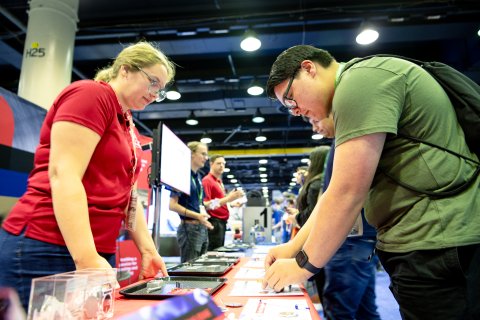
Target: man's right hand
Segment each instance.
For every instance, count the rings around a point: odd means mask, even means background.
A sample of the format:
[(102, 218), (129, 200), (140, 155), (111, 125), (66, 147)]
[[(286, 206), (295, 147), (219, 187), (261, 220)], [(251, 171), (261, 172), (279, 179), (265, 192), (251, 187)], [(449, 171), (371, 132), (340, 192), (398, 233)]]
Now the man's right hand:
[(242, 189), (237, 189), (232, 191), (228, 194), (229, 203), (230, 202), (240, 198), (244, 196), (245, 194)]
[(211, 216), (205, 213), (199, 213), (199, 217), (198, 219), (202, 225), (206, 226), (208, 229), (213, 230), (214, 228), (214, 227), (208, 220), (210, 217)]

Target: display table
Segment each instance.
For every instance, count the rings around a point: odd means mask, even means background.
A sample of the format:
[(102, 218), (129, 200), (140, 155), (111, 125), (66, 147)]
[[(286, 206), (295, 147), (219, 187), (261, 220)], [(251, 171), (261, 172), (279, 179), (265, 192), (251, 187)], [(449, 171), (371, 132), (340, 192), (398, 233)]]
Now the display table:
[[(213, 299), (217, 305), (222, 306), (224, 302), (227, 306), (230, 302), (238, 302), (244, 305), (246, 304), (248, 299), (254, 297), (228, 296), (236, 281), (244, 281), (242, 280), (238, 280), (234, 278), (236, 274), (251, 258), (245, 257), (228, 272), (223, 277), (229, 279), (222, 288), (213, 295)], [(115, 304), (115, 308), (114, 319), (118, 319), (122, 316), (135, 311), (142, 307), (155, 304), (162, 303), (162, 300), (148, 300), (128, 299), (117, 293)], [(268, 299), (293, 300), (300, 302), (307, 302), (312, 319), (317, 320), (321, 320), (305, 289), (302, 287), (303, 296), (273, 297), (267, 297)], [(237, 308), (228, 308), (226, 315), (234, 313), (237, 320), (242, 311), (243, 307)]]

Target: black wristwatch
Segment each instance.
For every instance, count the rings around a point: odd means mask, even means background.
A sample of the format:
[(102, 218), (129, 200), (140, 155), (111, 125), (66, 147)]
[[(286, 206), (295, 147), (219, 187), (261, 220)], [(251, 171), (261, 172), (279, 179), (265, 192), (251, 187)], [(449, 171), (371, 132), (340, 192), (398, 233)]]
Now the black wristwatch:
[(307, 255), (304, 251), (303, 249), (299, 251), (295, 257), (295, 259), (299, 267), (306, 269), (310, 272), (314, 274), (316, 274), (320, 272), (322, 268), (318, 268), (313, 265), (308, 261), (309, 259)]

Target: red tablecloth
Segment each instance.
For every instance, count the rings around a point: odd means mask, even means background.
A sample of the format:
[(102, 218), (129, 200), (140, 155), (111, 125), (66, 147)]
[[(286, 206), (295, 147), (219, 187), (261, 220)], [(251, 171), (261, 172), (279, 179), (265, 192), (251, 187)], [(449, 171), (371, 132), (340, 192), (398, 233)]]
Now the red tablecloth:
[[(234, 266), (231, 270), (221, 277), (227, 278), (228, 280), (222, 288), (213, 295), (213, 299), (219, 306), (222, 305), (219, 299), (228, 304), (228, 302), (239, 302), (245, 305), (250, 297), (230, 297), (229, 294), (233, 286), (234, 281), (244, 281), (233, 279), (238, 270), (251, 258), (242, 258), (239, 263)], [(117, 319), (122, 316), (135, 311), (142, 307), (163, 302), (160, 300), (150, 300), (128, 299), (117, 293), (115, 304), (115, 308), (114, 319)], [(319, 320), (321, 319), (313, 305), (311, 300), (308, 294), (304, 288), (301, 288), (304, 294), (303, 296), (273, 297), (268, 297), (268, 299), (285, 299), (292, 300), (307, 301), (310, 309), (311, 316), (313, 320)], [(242, 307), (238, 308), (230, 308), (227, 313), (234, 313), (237, 319), (242, 311)]]

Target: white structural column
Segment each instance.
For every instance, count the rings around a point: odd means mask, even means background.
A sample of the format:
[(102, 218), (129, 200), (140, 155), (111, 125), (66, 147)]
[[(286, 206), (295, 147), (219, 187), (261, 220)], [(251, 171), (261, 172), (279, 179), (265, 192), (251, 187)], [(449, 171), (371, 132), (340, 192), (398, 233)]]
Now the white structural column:
[(23, 56), (18, 95), (48, 110), (56, 97), (71, 81), (75, 35), (77, 29), (79, 0), (31, 0), (30, 5), (28, 27)]

